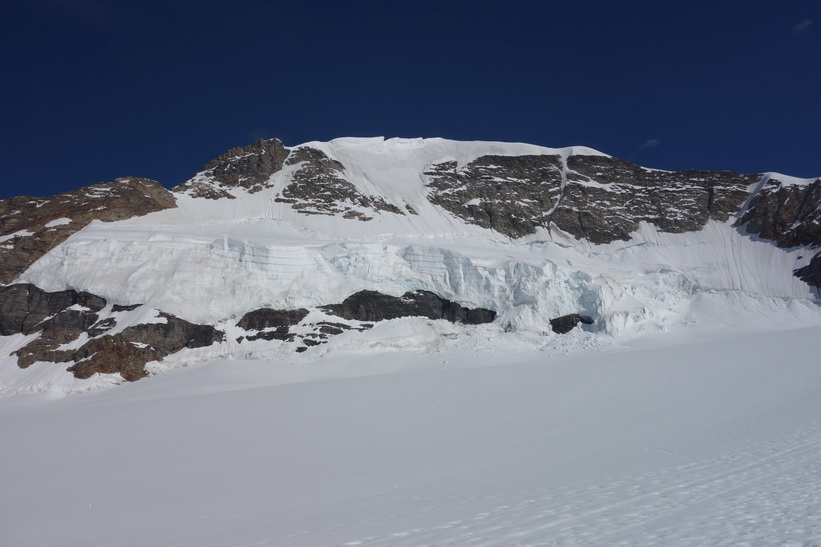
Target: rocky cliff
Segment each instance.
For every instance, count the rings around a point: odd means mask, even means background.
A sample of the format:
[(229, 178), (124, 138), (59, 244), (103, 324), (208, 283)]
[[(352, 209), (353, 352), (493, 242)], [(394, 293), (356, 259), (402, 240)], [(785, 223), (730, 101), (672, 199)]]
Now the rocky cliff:
[(176, 203), (174, 195), (156, 181), (140, 178), (131, 177), (117, 179), (113, 182), (96, 184), (88, 187), (46, 198), (23, 196), (0, 201), (0, 283), (10, 283), (47, 252), (95, 220), (106, 222), (122, 220), (174, 207)]

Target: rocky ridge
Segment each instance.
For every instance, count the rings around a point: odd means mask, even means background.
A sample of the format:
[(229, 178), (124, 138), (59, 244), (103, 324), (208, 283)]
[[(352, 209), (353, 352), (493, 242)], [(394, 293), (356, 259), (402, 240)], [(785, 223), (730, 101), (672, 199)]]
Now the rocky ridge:
[(628, 240), (642, 222), (652, 223), (661, 231), (677, 233), (701, 229), (709, 219), (725, 221), (741, 207), (749, 195), (748, 187), (760, 179), (762, 175), (741, 175), (729, 172), (699, 171), (670, 172), (647, 169), (623, 160), (605, 156), (571, 155), (566, 161), (559, 155), (536, 156), (483, 156), (462, 167), (451, 161), (434, 165), (425, 173), (431, 201), (465, 220), (515, 238), (535, 233), (538, 227), (555, 227), (578, 238), (597, 243), (608, 243), (618, 240)]
[[(515, 155), (482, 155), (462, 165), (451, 159), (430, 163), (422, 172), (428, 200), (463, 221), (493, 230), (514, 239), (534, 234), (539, 228), (556, 229), (577, 238), (599, 244), (628, 240), (643, 221), (663, 232), (679, 233), (701, 230), (709, 220), (724, 221), (736, 216), (735, 225), (747, 232), (776, 242), (780, 247), (821, 246), (819, 211), (819, 180), (808, 186), (782, 184), (776, 177), (720, 171), (689, 170), (673, 172), (645, 168), (625, 160), (603, 155), (546, 153)], [(209, 162), (200, 173), (173, 191), (209, 199), (234, 198), (230, 190), (239, 187), (253, 193), (273, 186), (272, 176), (289, 166), (294, 169), (274, 200), (302, 214), (336, 216), (368, 222), (380, 213), (417, 214), (409, 205), (398, 206), (380, 196), (366, 195), (346, 176), (346, 165), (311, 145), (288, 149), (278, 140), (257, 141), (244, 148), (236, 148)], [(763, 180), (767, 183), (755, 191)]]
[(563, 178), (562, 158), (557, 155), (535, 156), (483, 156), (461, 167), (454, 161), (447, 161), (433, 165), (425, 173), (430, 201), (462, 219), (499, 232), (514, 238), (534, 233), (538, 226), (548, 227), (551, 214), (557, 205), (561, 193)]
[[(86, 379), (97, 373), (120, 374), (125, 381), (136, 381), (148, 375), (146, 365), (186, 348), (193, 349), (225, 342), (225, 332), (210, 325), (198, 325), (156, 309), (147, 315), (142, 305), (109, 305), (104, 298), (88, 293), (71, 290), (48, 292), (28, 283), (0, 287), (0, 336), (24, 335), (33, 337), (13, 353), (20, 368), (26, 368), (37, 362), (70, 363), (66, 370), (79, 379)], [(345, 299), (341, 304), (324, 306), (320, 310), (349, 321), (305, 321), (310, 311), (302, 308), (281, 310), (262, 308), (247, 313), (235, 323), (246, 334), (237, 338), (236, 343), (260, 341), (301, 342), (294, 349), (297, 353), (327, 342), (328, 338), (349, 331), (369, 330), (373, 322), (406, 317), (424, 317), (468, 324), (490, 323), (496, 318), (495, 310), (469, 309), (427, 291), (417, 291), (396, 297), (373, 291), (362, 291)], [(300, 334), (290, 330), (301, 325)]]
[(808, 185), (786, 185), (776, 177), (768, 177), (765, 185), (752, 197), (748, 206), (735, 224), (739, 227), (743, 226), (747, 232), (775, 242), (781, 247), (821, 246), (821, 178)]
[(270, 176), (281, 170), (289, 152), (278, 139), (263, 140), (259, 139), (244, 148), (234, 148), (207, 163), (200, 172), (187, 182), (174, 188), (178, 192), (186, 192), (195, 197), (211, 199), (234, 199), (234, 196), (221, 187), (234, 188), (243, 188), (253, 194), (263, 189)]
[(341, 213), (344, 219), (373, 220), (366, 212), (388, 212), (400, 215), (406, 214), (400, 208), (377, 196), (369, 196), (359, 191), (355, 185), (345, 178), (345, 167), (339, 162), (328, 157), (323, 151), (307, 146), (289, 150), (277, 139), (259, 140), (243, 148), (235, 148), (208, 163), (190, 180), (174, 188), (174, 192), (185, 193), (195, 198), (218, 199), (236, 199), (229, 190), (240, 188), (253, 194), (271, 186), (271, 177), (287, 166), (294, 167), (290, 180), (276, 198), (275, 202), (288, 203), (296, 211), (303, 214), (333, 216)]
[(286, 164), (298, 167), (292, 176), (292, 182), (285, 187), (280, 195), (275, 201), (290, 204), (293, 209), (301, 213), (333, 216), (341, 213), (343, 218), (366, 221), (373, 220), (364, 211), (384, 211), (404, 216), (404, 211), (380, 198), (368, 196), (359, 191), (355, 185), (344, 177), (345, 168), (341, 163), (328, 157), (324, 152), (310, 147), (302, 147), (293, 151), (286, 160)]
[(106, 222), (122, 220), (177, 206), (174, 195), (157, 182), (147, 179), (130, 177), (117, 179), (113, 182), (97, 184), (77, 190), (43, 198), (21, 196), (0, 201), (0, 283), (5, 284), (11, 283), (39, 258), (94, 220)]
[(135, 313), (141, 306), (109, 306), (103, 298), (84, 292), (70, 291), (46, 292), (30, 284), (18, 284), (0, 288), (0, 334), (7, 336), (17, 334), (38, 335), (13, 353), (20, 368), (25, 368), (37, 362), (74, 363), (66, 369), (80, 379), (88, 378), (96, 373), (120, 373), (125, 380), (132, 381), (146, 376), (145, 363), (157, 361), (184, 348), (204, 347), (222, 340), (225, 334), (209, 325), (196, 325), (167, 313), (157, 312), (152, 320), (117, 329), (119, 321), (129, 323), (127, 315)]
[(581, 239), (586, 239), (594, 243), (607, 243), (618, 240), (628, 240), (642, 221), (652, 224), (661, 232), (679, 233), (701, 230), (709, 220), (726, 221), (741, 207), (749, 195), (749, 188), (761, 179), (760, 174), (744, 175), (726, 171), (704, 171), (694, 170), (671, 172), (647, 169), (618, 158), (595, 156), (571, 156), (567, 162), (567, 184), (560, 204), (551, 218), (556, 227)]
[[(627, 240), (643, 221), (664, 232), (681, 233), (702, 229), (708, 220), (725, 221), (738, 214), (735, 225), (784, 247), (821, 245), (819, 213), (819, 181), (808, 186), (782, 184), (777, 177), (721, 171), (688, 170), (675, 172), (648, 169), (625, 160), (603, 155), (548, 154), (482, 155), (462, 165), (453, 159), (430, 163), (422, 173), (430, 202), (463, 220), (514, 238), (535, 234), (538, 228), (556, 229), (580, 239), (600, 244)], [(207, 163), (195, 177), (172, 190), (196, 197), (213, 199), (234, 198), (230, 190), (240, 188), (252, 193), (274, 186), (272, 177), (290, 166), (293, 170), (274, 199), (301, 214), (334, 216), (370, 222), (377, 213), (416, 214), (410, 206), (393, 204), (382, 197), (364, 194), (346, 175), (347, 167), (321, 150), (307, 145), (288, 149), (277, 139), (259, 140), (243, 148), (235, 148)], [(753, 190), (764, 179), (766, 183), (757, 191)]]

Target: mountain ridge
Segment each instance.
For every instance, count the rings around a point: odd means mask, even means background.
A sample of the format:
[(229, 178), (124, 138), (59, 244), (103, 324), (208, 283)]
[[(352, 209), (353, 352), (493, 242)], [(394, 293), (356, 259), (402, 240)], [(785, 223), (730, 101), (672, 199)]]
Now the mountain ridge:
[[(183, 363), (215, 355), (286, 355), (320, 346), (346, 344), (368, 328), (361, 321), (417, 315), (438, 301), (458, 316), (489, 318), (497, 332), (536, 333), (542, 337), (578, 326), (595, 335), (614, 336), (669, 328), (684, 321), (688, 307), (705, 292), (732, 291), (756, 301), (810, 302), (821, 285), (821, 179), (798, 179), (774, 173), (743, 175), (726, 171), (664, 171), (645, 168), (586, 147), (548, 148), (518, 143), (462, 142), (439, 139), (346, 138), (287, 147), (279, 139), (261, 140), (222, 154), (181, 185), (168, 189), (149, 179), (124, 178), (47, 198), (18, 197), (0, 202), (0, 279), (6, 315), (13, 315), (23, 293), (39, 302), (65, 290), (91, 294), (105, 303), (97, 309), (76, 308), (77, 302), (53, 309), (36, 324), (5, 334), (0, 354), (0, 392), (24, 388), (33, 380), (9, 370), (20, 367), (42, 370), (62, 362), (78, 377), (138, 379), (153, 370), (151, 362)], [(359, 316), (353, 309), (343, 323), (328, 313), (359, 293), (367, 309), (388, 305), (403, 311)], [(241, 320), (255, 309), (264, 316), (293, 318), (248, 331)], [(424, 306), (400, 303), (430, 293)], [(459, 327), (468, 339), (480, 331)], [(445, 316), (425, 311), (431, 322)], [(58, 374), (50, 374), (44, 385), (53, 385)]]

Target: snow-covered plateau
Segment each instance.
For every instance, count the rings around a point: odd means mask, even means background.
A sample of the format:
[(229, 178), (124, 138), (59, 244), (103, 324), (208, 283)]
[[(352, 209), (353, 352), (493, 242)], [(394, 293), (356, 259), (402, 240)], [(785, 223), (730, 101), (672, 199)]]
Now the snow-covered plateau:
[(218, 157), (186, 183), (169, 191), (146, 179), (125, 179), (49, 198), (15, 198), (0, 203), (0, 257), (4, 260), (0, 307), (0, 545), (821, 545), (821, 419), (819, 206), (821, 181), (774, 174), (649, 170), (583, 147), (551, 149), (528, 145), (420, 139), (345, 139), (286, 148), (278, 141), (261, 141)]

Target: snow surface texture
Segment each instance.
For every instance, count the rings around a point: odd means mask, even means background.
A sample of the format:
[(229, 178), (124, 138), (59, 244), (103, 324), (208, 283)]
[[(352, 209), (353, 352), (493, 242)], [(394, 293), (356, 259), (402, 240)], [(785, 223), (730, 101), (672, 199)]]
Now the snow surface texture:
[(501, 336), (491, 347), (469, 344), (387, 354), (357, 351), (320, 358), (303, 353), (286, 362), (217, 360), (118, 387), (54, 400), (35, 395), (0, 399), (0, 545), (273, 545), (279, 546), (556, 545), (817, 545), (821, 534), (821, 374), (817, 359), (819, 327), (759, 331), (747, 324), (741, 331), (694, 329), (648, 336), (619, 348), (601, 346), (563, 356), (566, 350), (597, 336), (578, 330), (558, 340), (576, 339), (571, 344), (535, 352), (512, 335)]
[[(737, 315), (753, 315), (764, 321), (777, 322), (798, 316), (807, 324), (821, 324), (821, 314), (807, 285), (790, 273), (811, 255), (800, 249), (780, 249), (773, 244), (744, 235), (726, 223), (709, 222), (703, 231), (681, 234), (662, 233), (644, 223), (629, 241), (597, 246), (547, 229), (517, 240), (466, 222), (429, 202), (422, 172), (433, 163), (452, 159), (462, 166), (482, 155), (553, 154), (601, 154), (585, 147), (549, 149), (522, 144), (447, 141), (443, 139), (344, 139), (304, 144), (345, 165), (344, 176), (365, 195), (378, 197), (404, 211), (408, 205), (419, 214), (367, 210), (368, 222), (334, 216), (303, 214), (276, 200), (300, 164), (288, 166), (271, 176), (264, 190), (252, 194), (239, 187), (229, 189), (236, 199), (209, 200), (178, 193), (178, 207), (115, 223), (94, 222), (45, 255), (17, 280), (51, 291), (71, 288), (96, 294), (115, 304), (144, 304), (196, 323), (210, 323), (230, 332), (226, 343), (173, 355), (153, 367), (155, 372), (206, 358), (282, 355), (281, 342), (245, 345), (232, 342), (232, 326), (244, 313), (261, 307), (296, 308), (336, 303), (364, 288), (398, 296), (410, 290), (428, 290), (466, 306), (497, 310), (496, 334), (513, 330), (537, 349), (553, 336), (548, 320), (571, 312), (592, 316), (597, 322), (586, 329), (605, 337), (627, 337), (711, 319), (710, 313), (732, 323)], [(121, 381), (117, 375), (77, 382), (59, 365), (41, 363), (20, 371), (11, 356), (0, 361), (0, 394), (21, 391), (74, 392)], [(712, 307), (707, 317), (692, 311), (691, 305), (707, 294), (719, 294), (724, 304)], [(0, 338), (4, 356), (25, 343), (20, 336)], [(356, 348), (357, 341), (346, 336), (321, 351)], [(418, 344), (432, 344), (451, 327), (442, 325)], [(412, 345), (412, 337), (396, 337), (393, 342), (402, 346)], [(368, 337), (359, 337), (364, 349), (372, 346)], [(791, 184), (805, 182), (778, 176)]]

